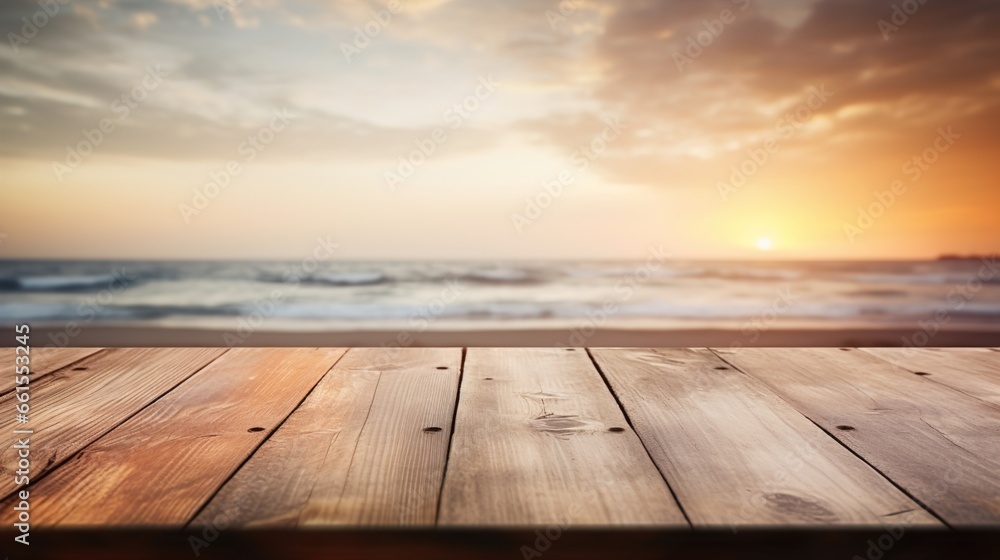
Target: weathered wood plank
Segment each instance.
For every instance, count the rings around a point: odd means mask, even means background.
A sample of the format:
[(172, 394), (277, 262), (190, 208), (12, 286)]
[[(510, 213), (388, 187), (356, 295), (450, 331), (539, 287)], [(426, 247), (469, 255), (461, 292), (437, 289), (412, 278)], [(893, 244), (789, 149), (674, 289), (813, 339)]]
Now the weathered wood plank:
[(585, 352), (543, 348), (509, 349), (470, 348), (467, 352), (455, 428), (443, 492), (439, 525), (516, 525), (687, 525), (668, 487)]
[(952, 388), (1000, 407), (1000, 354), (980, 349), (926, 349), (904, 348), (872, 348), (863, 350), (891, 363), (906, 369), (915, 374), (924, 376), (930, 380)]
[(291, 527), (297, 525), (303, 508), (320, 480), (330, 480), (329, 491), (337, 494), (346, 478), (352, 455), (371, 408), (379, 378), (379, 372), (352, 368), (348, 365), (354, 354), (353, 348), (317, 385), (310, 395), (212, 499), (190, 524), (198, 526), (263, 527)]
[(198, 526), (221, 525), (243, 527), (310, 525), (362, 525), (367, 526), (434, 525), (444, 471), (460, 374), (462, 349), (406, 349), (352, 348), (283, 425), (235, 475), (191, 524)]
[[(72, 368), (56, 371), (32, 386), (28, 424), (16, 424), (13, 412), (13, 392), (0, 399), (0, 408), (11, 410), (10, 414), (0, 417), (0, 431), (10, 435), (14, 429), (31, 428), (31, 479), (33, 485), (46, 473), (133, 415), (222, 354), (223, 349), (114, 349), (94, 354), (74, 364)], [(18, 461), (17, 450), (4, 447), (0, 469), (0, 497), (6, 497), (15, 491), (14, 476)]]
[[(100, 351), (100, 348), (60, 348), (30, 347), (30, 383), (35, 383), (51, 373), (85, 358)], [(24, 354), (16, 353), (16, 348), (0, 348), (0, 367), (7, 374), (0, 376), (0, 396), (4, 395), (15, 388), (16, 359)]]
[(1000, 525), (1000, 410), (979, 400), (915, 375), (865, 352), (849, 349), (718, 349), (717, 353), (730, 363), (768, 384), (777, 393), (952, 526)]
[(910, 524), (941, 525), (938, 520), (755, 379), (732, 369), (708, 349), (595, 349), (591, 351), (656, 464), (665, 475), (693, 526), (798, 526)]
[[(345, 351), (340, 349), (233, 349), (87, 448), (38, 484), (32, 484), (32, 520), (36, 525), (105, 526), (155, 525), (165, 527), (181, 526), (187, 523), (249, 455), (292, 411)], [(8, 507), (0, 516), (8, 517)]]

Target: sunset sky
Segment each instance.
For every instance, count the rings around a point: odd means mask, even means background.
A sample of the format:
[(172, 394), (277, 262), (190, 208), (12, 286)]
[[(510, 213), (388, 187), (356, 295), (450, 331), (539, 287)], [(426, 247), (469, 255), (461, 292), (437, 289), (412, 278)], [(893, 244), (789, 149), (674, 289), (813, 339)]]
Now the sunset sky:
[(300, 258), (328, 234), (340, 242), (339, 257), (347, 259), (639, 259), (652, 247), (664, 247), (679, 258), (923, 258), (946, 252), (1000, 251), (1000, 153), (1000, 3), (993, 1), (842, 0), (524, 1), (419, 0), (400, 3), (304, 0), (34, 1), (3, 1), (0, 13), (0, 258)]

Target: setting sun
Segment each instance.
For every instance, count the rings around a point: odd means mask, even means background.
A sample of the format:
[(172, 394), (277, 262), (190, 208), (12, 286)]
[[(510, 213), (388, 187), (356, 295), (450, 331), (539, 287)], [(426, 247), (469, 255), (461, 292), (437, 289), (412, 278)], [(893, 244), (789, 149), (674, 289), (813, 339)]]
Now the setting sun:
[(772, 240), (767, 237), (761, 237), (756, 242), (756, 246), (758, 250), (765, 251), (769, 251), (773, 246)]

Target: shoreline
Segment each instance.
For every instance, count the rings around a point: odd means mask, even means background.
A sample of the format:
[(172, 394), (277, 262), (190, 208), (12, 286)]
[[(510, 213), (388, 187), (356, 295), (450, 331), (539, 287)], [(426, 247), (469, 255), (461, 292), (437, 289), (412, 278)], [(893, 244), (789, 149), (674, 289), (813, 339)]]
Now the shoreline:
[[(776, 328), (759, 332), (755, 340), (738, 329), (715, 328), (671, 329), (600, 329), (584, 334), (577, 329), (556, 328), (546, 329), (447, 329), (412, 332), (385, 329), (361, 330), (291, 331), (261, 330), (244, 337), (235, 337), (231, 330), (155, 327), (89, 326), (82, 328), (73, 336), (68, 336), (65, 328), (32, 327), (31, 340), (34, 346), (43, 347), (376, 347), (731, 347), (894, 347), (909, 346), (932, 347), (1000, 347), (1000, 330), (968, 328), (940, 331), (933, 335), (913, 336), (924, 331), (912, 328)], [(13, 337), (8, 337), (0, 347), (15, 345)]]

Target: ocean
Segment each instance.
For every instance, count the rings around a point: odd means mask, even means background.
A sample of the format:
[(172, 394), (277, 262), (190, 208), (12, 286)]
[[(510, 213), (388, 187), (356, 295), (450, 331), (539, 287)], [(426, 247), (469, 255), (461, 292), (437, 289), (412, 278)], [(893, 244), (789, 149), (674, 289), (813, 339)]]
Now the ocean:
[(477, 326), (493, 328), (560, 328), (588, 322), (596, 326), (662, 329), (693, 327), (801, 326), (846, 327), (909, 326), (926, 320), (948, 325), (1000, 325), (1000, 275), (995, 259), (904, 262), (716, 262), (681, 261), (517, 263), (457, 262), (186, 262), (0, 261), (0, 324), (57, 325), (72, 321), (81, 325), (152, 326), (183, 328), (230, 328), (249, 317), (273, 330), (416, 328), (421, 330)]

